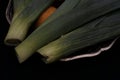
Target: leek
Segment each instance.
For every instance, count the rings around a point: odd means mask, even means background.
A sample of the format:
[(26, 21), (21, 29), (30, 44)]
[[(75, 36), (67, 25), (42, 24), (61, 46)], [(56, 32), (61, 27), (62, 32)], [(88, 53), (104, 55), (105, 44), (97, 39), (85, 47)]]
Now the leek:
[[(73, 9), (67, 13), (64, 13), (66, 14), (60, 16), (54, 20), (44, 26), (40, 27), (39, 27), (34, 31), (19, 45), (15, 48), (16, 52), (17, 53), (19, 62), (23, 62), (24, 61), (28, 58), (35, 52), (40, 48), (44, 46), (50, 42), (71, 31), (72, 31), (77, 28), (95, 19), (108, 13), (116, 10), (120, 8), (120, 1), (118, 0), (87, 0), (88, 1), (84, 3), (84, 5), (88, 5), (89, 3), (89, 6), (85, 7), (83, 5), (83, 7), (78, 4), (80, 6), (75, 6), (77, 7)], [(97, 1), (98, 1), (100, 2), (98, 3)], [(82, 4), (81, 1), (80, 4)]]
[(45, 57), (44, 60), (46, 63), (50, 63), (55, 61), (61, 59), (61, 58), (69, 55), (75, 51), (80, 50), (83, 48), (93, 45), (98, 43), (115, 37), (120, 36), (120, 11), (117, 11), (111, 14), (112, 15), (107, 15), (100, 19), (98, 19), (92, 22), (87, 24), (88, 25), (84, 25), (84, 26), (77, 29), (65, 35), (64, 35), (60, 38), (52, 42), (38, 50), (39, 53)]
[[(28, 32), (29, 28), (31, 25), (37, 18), (48, 6), (52, 4), (54, 0), (29, 0), (29, 2), (26, 0), (27, 1), (23, 0), (20, 4), (23, 4), (20, 6), (22, 6), (24, 7), (19, 7), (20, 5), (18, 6), (19, 8), (17, 9), (20, 9), (20, 11), (17, 10), (16, 9), (16, 13), (14, 13), (12, 21), (7, 35), (5, 39), (5, 44), (10, 45), (17, 45), (22, 41), (23, 41), (26, 36), (27, 32)], [(21, 10), (20, 8), (22, 8)], [(18, 11), (18, 14), (17, 12)]]

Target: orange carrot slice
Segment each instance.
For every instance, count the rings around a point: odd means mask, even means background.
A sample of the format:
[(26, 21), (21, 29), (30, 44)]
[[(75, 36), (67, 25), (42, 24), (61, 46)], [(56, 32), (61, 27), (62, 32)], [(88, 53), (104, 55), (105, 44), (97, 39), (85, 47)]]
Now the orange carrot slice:
[(43, 12), (42, 15), (40, 15), (35, 25), (35, 26), (39, 26), (40, 25), (51, 15), (56, 11), (56, 8), (53, 6), (51, 6)]

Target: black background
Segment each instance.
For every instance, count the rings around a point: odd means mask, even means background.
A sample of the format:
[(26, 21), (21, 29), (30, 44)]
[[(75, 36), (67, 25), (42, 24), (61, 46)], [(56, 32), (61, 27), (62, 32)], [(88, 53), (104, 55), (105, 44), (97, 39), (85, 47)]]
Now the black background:
[(2, 61), (0, 65), (1, 73), (3, 78), (1, 79), (0, 80), (23, 80), (27, 79), (40, 80), (45, 79), (43, 80), (49, 79), (49, 80), (53, 79), (57, 80), (58, 79), (72, 79), (74, 80), (79, 79), (83, 80), (88, 78), (90, 80), (90, 79), (103, 80), (107, 79), (110, 80), (120, 80), (120, 66), (119, 68), (120, 60), (120, 55), (119, 57), (120, 49), (120, 39), (118, 40), (110, 50), (104, 52), (98, 56), (91, 58), (86, 58), (72, 61), (66, 62), (62, 62), (58, 61), (54, 63), (49, 64), (45, 64), (45, 63), (41, 61), (40, 55), (36, 54), (35, 54), (28, 59), (28, 60), (21, 64), (18, 63), (14, 50), (14, 47), (11, 47), (4, 45), (4, 39), (8, 30), (9, 26), (9, 25), (6, 20), (5, 15), (5, 11), (8, 1), (9, 0), (0, 0), (0, 56), (2, 60), (0, 61)]

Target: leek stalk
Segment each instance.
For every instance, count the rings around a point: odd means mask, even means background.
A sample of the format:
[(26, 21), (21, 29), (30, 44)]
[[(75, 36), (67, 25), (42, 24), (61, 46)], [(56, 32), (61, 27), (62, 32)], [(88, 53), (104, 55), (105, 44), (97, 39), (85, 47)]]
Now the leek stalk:
[(100, 19), (98, 19), (92, 22), (87, 24), (82, 27), (75, 30), (65, 35), (64, 35), (60, 38), (52, 42), (38, 50), (39, 53), (45, 57), (44, 60), (46, 63), (50, 63), (58, 60), (62, 58), (63, 57), (67, 56), (71, 54), (75, 51), (80, 50), (83, 48), (93, 45), (98, 43), (115, 37), (120, 36), (120, 11), (117, 11), (115, 12), (110, 15), (110, 14), (105, 16)]
[[(18, 60), (21, 62), (25, 61), (28, 58), (35, 52), (40, 48), (44, 46), (50, 42), (56, 39), (65, 34), (74, 30), (79, 27), (80, 27), (85, 24), (99, 17), (116, 10), (120, 8), (120, 1), (118, 0), (86, 0), (88, 2), (83, 3), (84, 5), (88, 5), (88, 4), (90, 5), (86, 7), (78, 6), (67, 13), (64, 13), (66, 14), (60, 16), (54, 20), (44, 26), (40, 27), (39, 27), (34, 31), (19, 45), (15, 48), (16, 52), (18, 56)], [(98, 1), (100, 2), (98, 3), (97, 1)], [(81, 2), (79, 3), (82, 4)]]
[[(10, 45), (17, 45), (22, 41), (23, 41), (26, 36), (27, 33), (31, 25), (44, 10), (52, 4), (54, 0), (28, 0), (30, 1), (22, 0), (24, 1), (19, 1), (21, 2), (20, 4), (23, 4), (21, 6), (24, 6), (22, 7), (19, 6), (21, 5), (17, 6), (19, 7), (17, 8), (21, 10), (19, 11), (18, 10), (14, 11), (17, 13), (14, 13), (12, 21), (7, 35), (5, 39), (5, 44)], [(18, 11), (18, 13), (16, 12)], [(23, 8), (21, 9), (20, 8)]]

